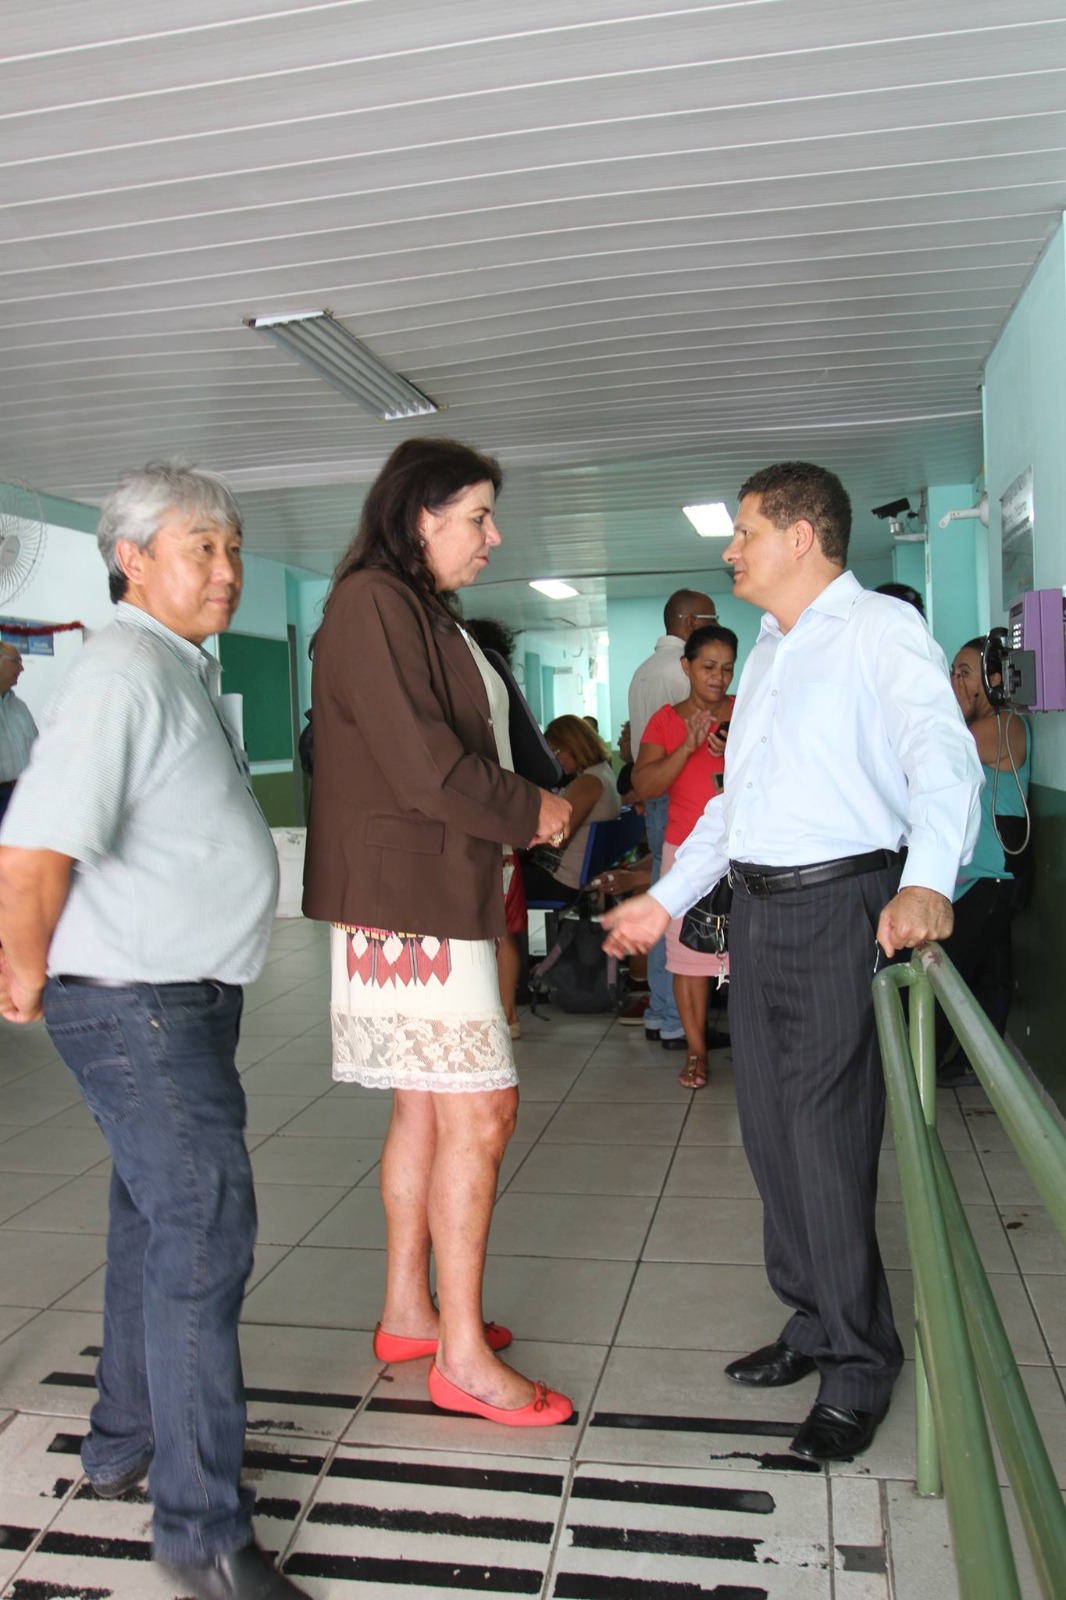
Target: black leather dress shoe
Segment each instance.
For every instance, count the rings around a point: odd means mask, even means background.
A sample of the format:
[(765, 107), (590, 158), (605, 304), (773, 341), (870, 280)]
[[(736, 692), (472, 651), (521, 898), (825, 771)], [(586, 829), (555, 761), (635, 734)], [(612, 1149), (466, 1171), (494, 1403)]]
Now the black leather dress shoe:
[(779, 1341), (754, 1352), (727, 1365), (725, 1371), (730, 1378), (741, 1384), (758, 1387), (772, 1387), (789, 1385), (803, 1378), (815, 1370), (816, 1364), (812, 1358)]
[(790, 1449), (800, 1456), (819, 1461), (848, 1460), (867, 1449), (885, 1413), (871, 1413), (840, 1407), (834, 1407), (820, 1402), (815, 1404), (791, 1443)]
[(89, 1480), (94, 1493), (100, 1498), (109, 1499), (117, 1498), (139, 1485), (147, 1476), (153, 1456), (148, 1454), (132, 1468), (118, 1478), (102, 1481)]
[(256, 1544), (252, 1543), (239, 1550), (226, 1553), (206, 1565), (178, 1564), (156, 1557), (157, 1563), (173, 1582), (179, 1593), (195, 1597), (199, 1600), (293, 1600), (293, 1596), (309, 1600), (306, 1591), (300, 1590), (274, 1568)]

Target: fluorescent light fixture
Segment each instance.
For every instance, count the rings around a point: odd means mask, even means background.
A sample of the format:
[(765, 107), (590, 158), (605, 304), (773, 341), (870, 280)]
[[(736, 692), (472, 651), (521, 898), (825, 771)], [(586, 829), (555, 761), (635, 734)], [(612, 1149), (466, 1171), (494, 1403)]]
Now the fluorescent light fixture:
[(529, 586), (551, 599), (556, 600), (563, 600), (577, 595), (579, 591), (567, 582), (561, 580), (547, 579), (531, 581)]
[(683, 511), (700, 536), (706, 538), (733, 538), (733, 519), (726, 505), (721, 502), (684, 506)]
[(327, 310), (287, 315), (246, 318), (246, 325), (262, 334), (293, 355), (346, 396), (384, 420), (395, 420), (435, 413), (440, 408), (400, 375), (396, 374)]

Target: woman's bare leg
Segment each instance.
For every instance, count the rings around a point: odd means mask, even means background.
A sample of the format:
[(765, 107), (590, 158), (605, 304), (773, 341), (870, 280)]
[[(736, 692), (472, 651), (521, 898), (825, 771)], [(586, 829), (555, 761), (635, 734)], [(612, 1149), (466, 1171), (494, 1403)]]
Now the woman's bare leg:
[(417, 1338), (436, 1337), (439, 1317), (431, 1297), (429, 1273), (430, 1239), (428, 1216), (428, 1193), (437, 1140), (435, 1094), (414, 1090), (394, 1090), (391, 1120), (381, 1158), (380, 1185), (387, 1226), (386, 1290), (381, 1325), (388, 1333)]
[(673, 980), (675, 1001), (686, 1037), (688, 1053), (705, 1059), (707, 1054), (706, 1035), (706, 1025), (709, 979), (703, 976), (691, 976), (675, 974)]
[(437, 1111), (437, 1141), (429, 1189), (429, 1224), (436, 1264), (440, 1325), (437, 1365), (443, 1374), (467, 1393), (502, 1408), (520, 1408), (533, 1400), (533, 1385), (493, 1354), (485, 1339), (482, 1303), (482, 1285), (485, 1257), (500, 1162), (514, 1129), (518, 1103), (517, 1088), (476, 1093), (432, 1095)]

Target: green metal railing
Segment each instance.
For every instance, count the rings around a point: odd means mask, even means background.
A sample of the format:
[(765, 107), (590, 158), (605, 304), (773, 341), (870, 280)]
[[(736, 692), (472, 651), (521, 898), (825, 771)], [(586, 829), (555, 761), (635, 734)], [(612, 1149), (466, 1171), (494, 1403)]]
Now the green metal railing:
[[(923, 1495), (945, 1494), (962, 1600), (1021, 1600), (986, 1414), (990, 1418), (1015, 1497), (1043, 1596), (1050, 1600), (1066, 1597), (1066, 1509), (936, 1129), (934, 1006), (938, 1000), (1060, 1234), (1066, 1239), (1066, 1137), (940, 947), (932, 943), (916, 951), (910, 963), (887, 968), (874, 979), (874, 1003), (899, 1168), (915, 1287), (917, 1391), (917, 1489)], [(909, 1038), (900, 994), (909, 989)]]

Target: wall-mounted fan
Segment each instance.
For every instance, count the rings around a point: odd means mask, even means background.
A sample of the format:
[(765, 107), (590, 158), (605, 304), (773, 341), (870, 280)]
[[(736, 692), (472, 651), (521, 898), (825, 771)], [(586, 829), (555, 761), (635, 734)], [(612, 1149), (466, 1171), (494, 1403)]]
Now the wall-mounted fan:
[(25, 484), (3, 482), (0, 486), (0, 601), (10, 601), (27, 586), (42, 558), (45, 546), (46, 532), (40, 500), (35, 492)]

